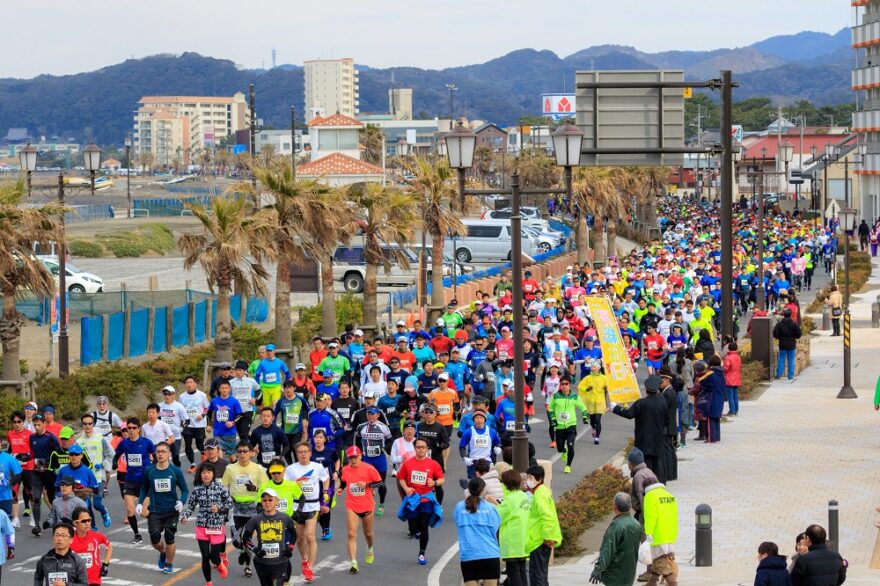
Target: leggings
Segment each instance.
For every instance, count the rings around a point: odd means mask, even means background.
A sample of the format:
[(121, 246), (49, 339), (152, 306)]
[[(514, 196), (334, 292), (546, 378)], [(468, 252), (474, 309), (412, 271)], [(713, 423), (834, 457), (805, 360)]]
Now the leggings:
[(289, 561), (286, 565), (276, 564), (267, 564), (255, 561), (254, 565), (259, 582), (261, 586), (282, 586), (286, 581), (290, 574), (290, 566)]
[(559, 453), (566, 452), (566, 465), (570, 466), (574, 458), (574, 447), (576, 438), (577, 428), (575, 427), (569, 427), (571, 428), (559, 429), (556, 430), (557, 442), (557, 449)]
[[(182, 431), (182, 436), (185, 453), (190, 462), (194, 466), (197, 464), (193, 448), (193, 440), (200, 453), (204, 453), (205, 428), (196, 428), (188, 427)], [(179, 444), (178, 447), (178, 463), (174, 465), (180, 466), (179, 461)]]
[(212, 578), (212, 572), (211, 565), (218, 566), (221, 562), (221, 552), (225, 549), (223, 544), (211, 544), (209, 540), (200, 540), (197, 541), (202, 558), (201, 565), (202, 572), (206, 582), (211, 582)]
[(102, 515), (107, 515), (107, 510), (103, 503), (103, 483), (101, 483), (96, 494), (86, 500), (92, 520), (93, 530), (96, 525), (95, 516), (92, 509), (99, 511)]
[(253, 412), (249, 412), (241, 415), (235, 425), (236, 430), (240, 441), (249, 441), (250, 430), (253, 418)]
[(428, 545), (429, 537), (429, 524), (431, 516), (431, 513), (425, 512), (420, 512), (416, 518), (411, 520), (413, 523), (411, 526), (419, 536), (419, 553), (424, 554)]
[(18, 498), (19, 487), (23, 489), (23, 494), (24, 508), (29, 509), (31, 505), (31, 501), (33, 500), (32, 489), (32, 480), (33, 470), (22, 470), (21, 479), (13, 488), (13, 498), (16, 502)]
[(548, 429), (551, 442), (555, 442), (556, 438), (555, 427), (550, 416), (549, 411), (549, 405), (547, 405), (548, 411), (548, 419), (549, 425)]
[(387, 469), (381, 470), (377, 470), (382, 480), (382, 484), (378, 490), (379, 495), (380, 503), (384, 505), (386, 499), (387, 491), (387, 486), (385, 482), (386, 481)]
[[(234, 532), (233, 535), (238, 535), (240, 540), (240, 534), (242, 529), (250, 519), (250, 517), (233, 515)], [(242, 553), (239, 559), (244, 559), (242, 566), (247, 567), (250, 565), (251, 556), (247, 549), (241, 549)], [(244, 548), (244, 544), (242, 543), (242, 548)]]
[(804, 286), (809, 290), (811, 289), (813, 272), (814, 272), (814, 268), (809, 267), (805, 269), (804, 278)]
[(590, 425), (593, 430), (593, 437), (598, 438), (600, 437), (602, 429), (601, 421), (602, 417), (602, 413), (598, 413), (594, 414), (590, 414), (589, 419)]
[(34, 471), (31, 479), (32, 483), (33, 498), (32, 507), (33, 515), (36, 527), (40, 527), (42, 493), (45, 488), (50, 503), (54, 500), (56, 492), (55, 489), (55, 473), (50, 471), (41, 471), (43, 472)]

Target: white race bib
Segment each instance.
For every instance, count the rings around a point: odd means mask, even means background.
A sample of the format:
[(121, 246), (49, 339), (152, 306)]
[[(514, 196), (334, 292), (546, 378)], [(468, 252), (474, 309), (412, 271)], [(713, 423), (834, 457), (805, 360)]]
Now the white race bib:
[(300, 416), (299, 413), (287, 412), (285, 416), (285, 423), (295, 425), (299, 423)]
[(238, 486), (244, 486), (250, 481), (250, 477), (247, 475), (237, 475), (235, 478), (235, 484)]
[(229, 420), (229, 413), (227, 408), (223, 408), (216, 411), (216, 420), (219, 422), (224, 423)]
[(158, 478), (154, 480), (154, 485), (156, 493), (163, 493), (171, 491), (171, 478)]
[(266, 384), (274, 384), (278, 381), (278, 377), (277, 373), (273, 372), (265, 373), (264, 380)]
[(263, 462), (267, 464), (273, 459), (275, 458), (275, 452), (273, 451), (266, 451), (268, 452), (263, 452), (261, 453)]
[(451, 412), (451, 408), (449, 404), (438, 405), (438, 413), (441, 415), (447, 415)]
[(349, 491), (352, 496), (358, 497), (365, 496), (366, 492), (365, 488), (361, 488), (356, 484), (349, 484)]
[(49, 572), (47, 577), (49, 585), (52, 585), (56, 580), (60, 580), (67, 584), (68, 582), (68, 572)]
[(564, 412), (559, 414), (559, 420), (563, 422), (567, 422), (570, 418), (570, 414), (568, 412)]
[(515, 421), (507, 421), (505, 424), (505, 429), (509, 431), (511, 431), (515, 429)]
[(411, 484), (420, 485), (426, 485), (427, 481), (427, 473), (420, 471), (411, 471)]
[(266, 555), (263, 557), (271, 559), (278, 558), (280, 554), (280, 543), (262, 543), (261, 546)]
[(93, 559), (92, 554), (88, 553), (80, 553), (79, 555), (81, 559), (82, 559), (87, 570), (92, 568), (93, 563)]
[(378, 457), (382, 453), (381, 446), (374, 446), (370, 445), (372, 446), (367, 446), (366, 453), (367, 457)]
[(350, 408), (342, 407), (341, 407), (337, 409), (338, 414), (344, 419), (348, 419), (350, 415)]
[(317, 490), (316, 486), (311, 483), (305, 483), (301, 485), (301, 488), (304, 496), (308, 497), (312, 497), (316, 494)]
[(277, 503), (276, 509), (277, 511), (282, 512), (286, 512), (287, 508), (287, 499), (285, 498), (279, 498), (278, 505)]
[(489, 433), (481, 435), (475, 435), (474, 440), (474, 446), (477, 448), (488, 448), (490, 444), (490, 437), (488, 434)]
[(195, 418), (201, 414), (199, 409), (197, 408), (191, 408), (187, 409), (188, 418), (195, 420)]
[(140, 467), (143, 465), (142, 458), (142, 454), (127, 454), (127, 465), (130, 467)]

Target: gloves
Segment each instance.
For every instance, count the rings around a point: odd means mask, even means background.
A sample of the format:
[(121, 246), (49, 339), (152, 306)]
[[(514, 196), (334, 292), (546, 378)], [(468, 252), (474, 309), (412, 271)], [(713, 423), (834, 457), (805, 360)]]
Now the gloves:
[(600, 573), (598, 569), (594, 569), (589, 579), (590, 583), (595, 584), (599, 584), (601, 580), (601, 578)]
[(30, 460), (30, 454), (28, 453), (19, 453), (21, 454), (16, 454), (15, 458), (19, 461), (22, 462), (26, 462)]
[(464, 464), (468, 467), (473, 466), (473, 461), (472, 459), (468, 457), (464, 457), (463, 460)]
[(11, 560), (15, 558), (14, 548), (9, 547), (8, 549), (7, 547), (7, 560)]
[(137, 504), (135, 510), (136, 514), (139, 516), (142, 514), (143, 510), (143, 505), (141, 504)]
[(232, 543), (234, 548), (239, 550), (243, 549), (243, 545), (239, 540), (235, 539), (233, 539)]
[(177, 500), (175, 504), (175, 511), (180, 512), (183, 508), (183, 503), (179, 500)]
[(582, 419), (582, 423), (586, 425), (589, 425), (589, 420), (588, 416), (583, 416)]
[(263, 547), (259, 547), (254, 549), (254, 556), (261, 559), (265, 557), (266, 553), (262, 548)]
[(493, 451), (496, 456), (500, 456), (502, 453), (502, 448), (499, 446), (495, 446), (493, 449)]
[(255, 492), (259, 489), (249, 480), (246, 484), (246, 489), (250, 492)]
[(101, 567), (100, 574), (101, 577), (107, 577), (109, 572), (109, 563), (105, 562), (103, 562)]
[(295, 550), (295, 545), (291, 543), (287, 545), (286, 549), (284, 550), (283, 554), (286, 558), (290, 558), (293, 556), (294, 548)]
[(610, 402), (609, 404), (609, 408), (613, 411), (617, 405), (618, 404), (614, 402)]

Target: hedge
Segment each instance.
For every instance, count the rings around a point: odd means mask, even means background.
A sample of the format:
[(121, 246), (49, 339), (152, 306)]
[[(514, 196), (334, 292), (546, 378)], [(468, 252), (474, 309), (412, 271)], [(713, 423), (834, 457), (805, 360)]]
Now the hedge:
[(574, 487), (556, 499), (557, 513), (562, 532), (562, 543), (555, 551), (561, 556), (572, 556), (578, 554), (581, 550), (579, 542), (581, 535), (597, 522), (611, 513), (614, 495), (619, 492), (628, 492), (630, 482), (618, 468), (606, 464), (585, 477)]

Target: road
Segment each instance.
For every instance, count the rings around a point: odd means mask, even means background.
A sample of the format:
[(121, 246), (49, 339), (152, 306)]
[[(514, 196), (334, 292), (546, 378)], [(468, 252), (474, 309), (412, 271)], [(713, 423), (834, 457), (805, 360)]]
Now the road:
[[(418, 543), (406, 537), (406, 525), (396, 519), (395, 513), (400, 501), (396, 490), (389, 490), (387, 514), (376, 521), (376, 563), (368, 567), (363, 561), (364, 541), (359, 537), (360, 575), (350, 578), (363, 586), (386, 586), (392, 574), (394, 584), (459, 584), (461, 577), (458, 565), (456, 529), (451, 520), (451, 511), (462, 496), (457, 480), (465, 477), (464, 467), (455, 450), (450, 454), (443, 524), (432, 531), (427, 554), (429, 563), (426, 567), (417, 565)], [(157, 555), (149, 545), (131, 545), (131, 529), (122, 524), (124, 509), (114, 478), (110, 497), (106, 499), (114, 524), (105, 530), (115, 549), (109, 577), (103, 583), (112, 586), (192, 586), (205, 584), (200, 569), (200, 559), (191, 524), (180, 526), (175, 571), (170, 577), (161, 574), (156, 565)], [(577, 444), (573, 475), (563, 475), (561, 462), (554, 463), (553, 490), (558, 495), (572, 487), (585, 474), (609, 460), (625, 443), (632, 434), (632, 423), (612, 415), (606, 415), (603, 421), (602, 443), (596, 447), (582, 425)], [(333, 512), (332, 527), (335, 535), (329, 543), (320, 541), (316, 583), (336, 584), (349, 579), (345, 536), (344, 505), (341, 498)], [(23, 586), (32, 584), (32, 574), (36, 560), (52, 547), (48, 531), (40, 538), (33, 537), (25, 519), (17, 537), (16, 558), (3, 567), (4, 585)], [(552, 458), (556, 451), (550, 449), (546, 422), (539, 406), (538, 419), (532, 426), (538, 458)], [(256, 578), (246, 581), (236, 563), (234, 554), (229, 584), (257, 583)], [(298, 554), (293, 557), (295, 578), (290, 584), (300, 585)], [(145, 521), (141, 520), (140, 529), (146, 540)]]

